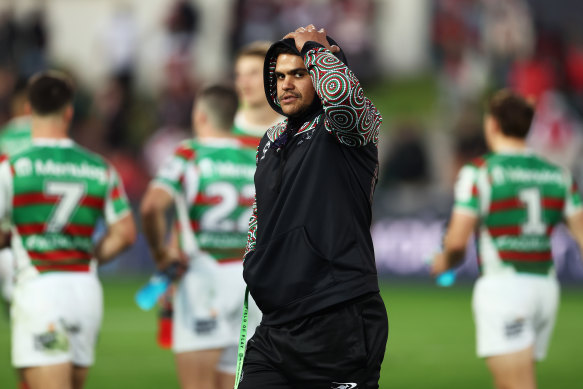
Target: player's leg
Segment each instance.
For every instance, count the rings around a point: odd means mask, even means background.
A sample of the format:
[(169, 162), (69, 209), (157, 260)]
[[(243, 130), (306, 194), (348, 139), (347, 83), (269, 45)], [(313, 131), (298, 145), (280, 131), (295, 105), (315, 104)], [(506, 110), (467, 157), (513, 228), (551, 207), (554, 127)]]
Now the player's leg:
[(172, 345), (172, 332), (173, 310), (174, 286), (172, 284), (159, 300), (158, 305), (159, 309), (158, 318), (158, 326), (157, 341), (159, 346), (164, 349), (171, 349)]
[(536, 389), (535, 365), (534, 352), (534, 347), (530, 347), (524, 350), (509, 354), (493, 356), (486, 358), (486, 363), (493, 377), (494, 382), (496, 389)]
[(554, 278), (536, 280), (540, 285), (536, 288), (539, 295), (538, 301), (539, 303), (538, 314), (535, 319), (534, 323), (535, 333), (535, 341), (534, 356), (536, 361), (541, 361), (545, 359), (554, 329), (559, 306), (560, 294), (560, 286), (558, 281)]
[(232, 389), (234, 386), (236, 373), (237, 361), (237, 356), (238, 350), (236, 344), (223, 349), (217, 365), (215, 367), (215, 389)]
[[(203, 266), (208, 265), (212, 270), (214, 259), (201, 256), (190, 262), (189, 268), (176, 287), (173, 304), (174, 308), (172, 347), (175, 357), (179, 382), (182, 389), (215, 389), (216, 381), (216, 370), (222, 351), (226, 346), (230, 332), (225, 326), (224, 319), (215, 307), (215, 285), (213, 273)], [(230, 342), (236, 344), (236, 338)]]
[(234, 374), (221, 372), (220, 371), (216, 373), (216, 384), (215, 388), (218, 389), (230, 389), (234, 388), (235, 380), (235, 376)]
[(68, 290), (72, 295), (69, 299), (63, 298), (63, 300), (73, 308), (68, 311), (63, 321), (67, 327), (72, 356), (71, 357), (73, 366), (71, 375), (72, 385), (73, 389), (82, 389), (85, 385), (89, 370), (95, 360), (95, 350), (100, 330), (103, 313), (103, 294), (101, 285), (95, 274), (86, 274), (82, 275), (78, 275), (70, 281)]
[(72, 371), (72, 367), (71, 363), (62, 363), (53, 365), (41, 366), (22, 368), (21, 371), (27, 385), (29, 389), (73, 389), (71, 381)]
[(42, 388), (71, 388), (71, 352), (67, 329), (63, 321), (64, 314), (62, 301), (59, 296), (59, 288), (69, 290), (67, 285), (60, 276), (38, 277), (16, 286), (11, 310), (12, 328), (12, 365), (19, 370), (19, 376), (23, 378), (29, 389)]
[(80, 366), (74, 365), (72, 371), (72, 388), (75, 389), (81, 389), (83, 388), (86, 381), (89, 370), (89, 368), (84, 366)]
[(538, 301), (536, 290), (539, 286), (535, 278), (522, 275), (498, 275), (500, 276), (483, 277), (478, 280), (474, 289), (473, 303), (474, 317), (476, 326), (477, 352), (478, 356), (484, 358), (493, 378), (497, 389), (532, 389), (536, 387), (534, 346), (536, 339), (535, 332)]
[(7, 312), (8, 311), (8, 307), (12, 299), (14, 284), (14, 274), (15, 272), (14, 257), (11, 249), (0, 249), (0, 288), (2, 300), (4, 306)]
[(180, 386), (183, 389), (215, 389), (216, 381), (216, 377), (215, 370), (220, 357), (222, 349), (214, 349), (212, 350), (203, 350), (178, 353), (175, 356)]

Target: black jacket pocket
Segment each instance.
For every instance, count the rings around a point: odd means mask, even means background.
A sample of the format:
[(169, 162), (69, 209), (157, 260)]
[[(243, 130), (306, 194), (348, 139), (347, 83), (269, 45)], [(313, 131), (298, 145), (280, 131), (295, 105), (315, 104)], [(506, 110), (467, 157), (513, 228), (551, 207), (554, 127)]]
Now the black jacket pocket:
[(244, 278), (254, 299), (263, 313), (268, 313), (285, 306), (333, 283), (331, 272), (331, 263), (318, 252), (311, 243), (304, 227), (302, 226), (291, 230), (274, 238), (265, 244), (256, 246), (255, 251), (248, 255), (244, 263)]

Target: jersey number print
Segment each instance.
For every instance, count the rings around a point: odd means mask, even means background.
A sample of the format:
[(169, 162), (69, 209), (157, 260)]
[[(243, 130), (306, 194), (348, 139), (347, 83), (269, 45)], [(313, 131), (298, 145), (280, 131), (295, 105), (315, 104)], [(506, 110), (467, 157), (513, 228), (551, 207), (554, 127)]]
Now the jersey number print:
[(85, 184), (73, 182), (47, 181), (44, 187), (44, 193), (49, 196), (56, 196), (60, 198), (53, 209), (46, 227), (46, 232), (51, 233), (57, 233), (61, 232), (68, 222), (80, 203), (86, 191)]
[(220, 181), (209, 184), (205, 189), (204, 194), (210, 198), (221, 198), (219, 202), (204, 213), (201, 218), (201, 228), (206, 231), (229, 232), (239, 232), (243, 233), (247, 231), (252, 211), (251, 207), (241, 214), (236, 221), (229, 218), (236, 210), (240, 203), (246, 199), (253, 199), (255, 189), (253, 184), (244, 185), (241, 189), (241, 193), (239, 193), (235, 185), (226, 181)]
[(526, 188), (519, 191), (519, 199), (526, 205), (527, 219), (526, 223), (522, 224), (522, 233), (526, 235), (541, 235), (546, 233), (546, 225), (542, 219), (542, 211), (540, 190), (537, 188)]

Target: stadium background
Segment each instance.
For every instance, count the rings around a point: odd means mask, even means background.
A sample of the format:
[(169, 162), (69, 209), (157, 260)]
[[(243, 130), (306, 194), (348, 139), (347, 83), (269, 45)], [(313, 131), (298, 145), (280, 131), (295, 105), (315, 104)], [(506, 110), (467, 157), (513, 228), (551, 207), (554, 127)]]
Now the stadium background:
[[(380, 147), (381, 169), (374, 207), (373, 238), (391, 325), (388, 350), (381, 387), (404, 388), (489, 387), (489, 378), (481, 362), (473, 357), (473, 327), (470, 311), (471, 284), (477, 273), (474, 249), (469, 251), (456, 286), (439, 290), (428, 277), (427, 261), (438, 248), (452, 200), (452, 185), (460, 165), (485, 151), (480, 127), (484, 100), (493, 89), (510, 87), (537, 101), (537, 113), (529, 141), (531, 146), (551, 159), (573, 169), (578, 181), (583, 183), (583, 124), (583, 3), (576, 0), (410, 0), (147, 0), (0, 0), (0, 126), (9, 119), (10, 101), (19, 80), (50, 66), (68, 70), (77, 80), (76, 117), (71, 134), (78, 142), (110, 159), (120, 171), (132, 203), (137, 207), (146, 184), (163, 157), (188, 134), (190, 107), (197, 88), (209, 82), (232, 79), (232, 57), (238, 48), (254, 39), (274, 40), (298, 26), (310, 23), (326, 28), (347, 53), (351, 65), (384, 117)], [(133, 249), (101, 270), (106, 297), (106, 317), (96, 365), (89, 379), (88, 388), (139, 387), (143, 388), (176, 387), (171, 355), (154, 346), (155, 313), (141, 313), (133, 306), (132, 295), (153, 268), (142, 236)], [(558, 326), (548, 361), (540, 366), (541, 387), (583, 388), (583, 372), (578, 368), (581, 352), (583, 263), (574, 244), (564, 229), (556, 230), (554, 252), (564, 290)], [(0, 320), (0, 387), (15, 387), (9, 364), (8, 321)]]

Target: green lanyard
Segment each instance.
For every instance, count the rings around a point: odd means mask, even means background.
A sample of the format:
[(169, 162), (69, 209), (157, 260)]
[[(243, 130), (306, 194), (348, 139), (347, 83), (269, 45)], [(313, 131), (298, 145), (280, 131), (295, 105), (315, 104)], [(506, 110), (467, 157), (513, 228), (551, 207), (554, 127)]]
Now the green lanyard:
[(241, 323), (240, 338), (238, 348), (238, 355), (236, 371), (235, 384), (234, 389), (238, 388), (241, 377), (244, 358), (245, 354), (247, 333), (248, 325), (248, 301), (249, 289), (246, 287), (244, 302), (242, 318)]

